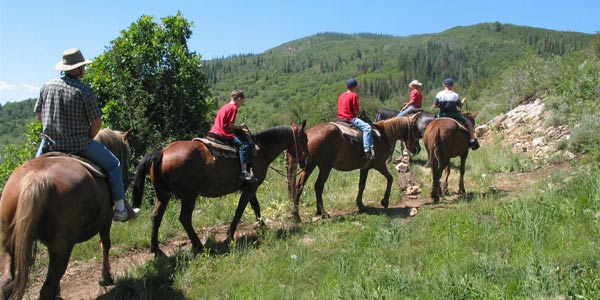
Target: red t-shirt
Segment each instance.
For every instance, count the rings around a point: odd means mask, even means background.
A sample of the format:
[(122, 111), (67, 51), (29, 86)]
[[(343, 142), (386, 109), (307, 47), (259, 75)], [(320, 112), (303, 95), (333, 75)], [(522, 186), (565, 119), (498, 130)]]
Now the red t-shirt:
[(344, 119), (349, 121), (356, 117), (359, 112), (359, 102), (358, 104), (359, 97), (357, 93), (350, 91), (346, 91), (339, 96), (338, 101), (338, 119)]
[(418, 89), (414, 88), (416, 89), (412, 89), (409, 96), (409, 99), (413, 101), (413, 105), (417, 108), (421, 108), (422, 104), (422, 96), (421, 92)]
[(214, 123), (210, 131), (211, 132), (222, 136), (227, 139), (231, 139), (235, 136), (233, 132), (229, 129), (229, 125), (235, 123), (236, 115), (237, 115), (238, 107), (231, 103), (227, 103), (220, 108), (215, 118)]

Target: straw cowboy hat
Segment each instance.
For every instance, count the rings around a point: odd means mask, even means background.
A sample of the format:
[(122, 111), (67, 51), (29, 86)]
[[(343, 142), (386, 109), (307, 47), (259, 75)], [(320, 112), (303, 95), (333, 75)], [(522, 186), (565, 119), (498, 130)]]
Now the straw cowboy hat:
[(86, 60), (79, 49), (75, 48), (71, 48), (64, 51), (62, 60), (56, 64), (55, 69), (59, 71), (67, 71), (75, 69), (81, 66), (86, 65), (92, 63), (92, 60)]
[(413, 86), (422, 86), (422, 83), (417, 80), (412, 80), (414, 81), (410, 82), (408, 86), (410, 87)]

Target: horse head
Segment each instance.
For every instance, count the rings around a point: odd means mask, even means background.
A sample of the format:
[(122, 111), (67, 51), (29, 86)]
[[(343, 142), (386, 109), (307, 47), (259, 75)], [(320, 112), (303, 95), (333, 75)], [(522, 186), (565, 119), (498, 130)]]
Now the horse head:
[(405, 144), (408, 150), (414, 155), (418, 154), (421, 150), (419, 141), (421, 137), (420, 128), (419, 130), (418, 121), (422, 116), (418, 115), (414, 115), (406, 117), (408, 120), (408, 125), (407, 136), (405, 140)]
[(287, 155), (294, 158), (299, 164), (302, 169), (304, 168), (306, 163), (306, 159), (308, 155), (308, 140), (307, 136), (305, 132), (306, 120), (304, 120), (299, 128), (297, 124), (292, 123), (292, 128), (294, 140), (294, 144), (287, 150)]

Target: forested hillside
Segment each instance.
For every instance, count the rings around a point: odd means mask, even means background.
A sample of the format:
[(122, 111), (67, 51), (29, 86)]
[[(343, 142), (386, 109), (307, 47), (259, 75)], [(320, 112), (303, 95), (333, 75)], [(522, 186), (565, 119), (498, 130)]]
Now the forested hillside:
[(344, 79), (355, 76), (360, 82), (361, 107), (371, 115), (376, 108), (398, 108), (408, 97), (408, 82), (416, 78), (424, 83), (423, 90), (427, 104), (434, 92), (440, 89), (443, 77), (455, 77), (457, 90), (463, 95), (473, 99), (470, 103), (475, 109), (479, 92), (494, 82), (495, 76), (526, 56), (539, 56), (544, 58), (566, 55), (589, 45), (592, 35), (569, 32), (559, 32), (535, 28), (496, 23), (484, 23), (478, 25), (452, 28), (441, 33), (398, 37), (369, 34), (352, 34), (322, 33), (287, 43), (260, 54), (240, 55), (203, 62), (205, 71), (214, 96), (222, 103), (227, 100), (228, 91), (234, 88), (244, 88), (250, 100), (242, 114), (253, 126), (266, 127), (287, 123), (293, 120), (308, 119), (310, 123), (334, 119), (337, 95), (344, 90)]
[(8, 103), (4, 105), (0, 105), (0, 145), (3, 145), (17, 141), (23, 138), (23, 134), (25, 133), (27, 124), (35, 120), (34, 106), (37, 99), (28, 99), (24, 101)]

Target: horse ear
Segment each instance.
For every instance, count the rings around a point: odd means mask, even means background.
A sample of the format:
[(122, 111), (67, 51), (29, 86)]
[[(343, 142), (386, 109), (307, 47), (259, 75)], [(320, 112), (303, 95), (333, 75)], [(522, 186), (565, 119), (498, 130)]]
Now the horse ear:
[(478, 116), (478, 112), (476, 112), (473, 114), (473, 118), (476, 118)]
[(123, 133), (123, 139), (127, 139), (129, 135), (130, 135), (133, 130), (133, 128), (129, 128), (128, 130)]
[(306, 125), (306, 122), (308, 121), (304, 120), (303, 120), (301, 128), (303, 131)]

